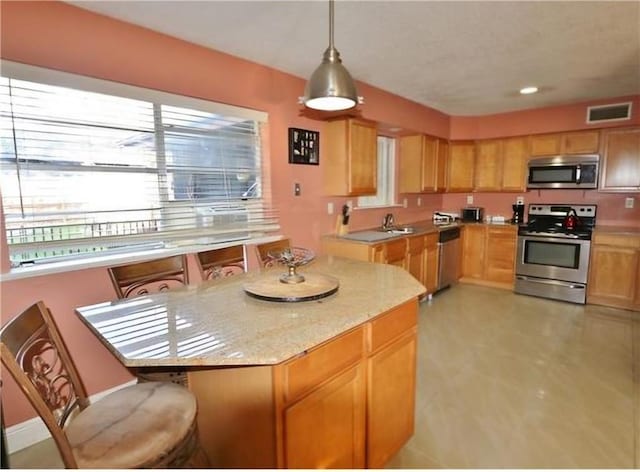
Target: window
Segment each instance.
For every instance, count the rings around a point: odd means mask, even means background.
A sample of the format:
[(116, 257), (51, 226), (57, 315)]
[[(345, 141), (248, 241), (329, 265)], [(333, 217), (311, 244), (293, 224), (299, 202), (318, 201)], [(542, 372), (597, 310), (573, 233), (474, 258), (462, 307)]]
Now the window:
[(373, 196), (358, 197), (357, 203), (358, 207), (381, 207), (395, 205), (395, 139), (378, 135), (377, 142), (378, 155), (377, 158), (377, 194)]
[[(113, 86), (126, 92), (121, 95), (25, 80), (8, 73), (3, 62), (3, 75), (0, 79), (0, 181), (7, 236), (12, 264), (84, 256), (88, 253), (121, 251), (194, 242), (220, 242), (247, 239), (254, 235), (278, 229), (277, 221), (263, 198), (261, 140), (266, 114), (174, 95), (83, 78), (76, 80), (95, 89)], [(60, 76), (73, 82), (74, 76), (50, 71), (53, 78)]]

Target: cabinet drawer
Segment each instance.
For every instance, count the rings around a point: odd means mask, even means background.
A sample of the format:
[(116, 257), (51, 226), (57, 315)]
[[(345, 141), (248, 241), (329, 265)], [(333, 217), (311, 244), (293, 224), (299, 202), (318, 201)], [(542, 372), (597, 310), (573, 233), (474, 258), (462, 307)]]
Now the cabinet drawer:
[(375, 319), (369, 323), (370, 332), (369, 335), (369, 351), (373, 352), (402, 334), (417, 325), (417, 300), (412, 300)]
[(363, 357), (364, 337), (364, 327), (359, 327), (311, 350), (307, 353), (290, 361), (283, 365), (283, 389), (285, 402), (290, 403), (332, 376), (359, 361)]
[(635, 236), (635, 235), (606, 234), (596, 232), (593, 236), (593, 243), (596, 244), (607, 245), (619, 247), (636, 248), (640, 248), (640, 235)]

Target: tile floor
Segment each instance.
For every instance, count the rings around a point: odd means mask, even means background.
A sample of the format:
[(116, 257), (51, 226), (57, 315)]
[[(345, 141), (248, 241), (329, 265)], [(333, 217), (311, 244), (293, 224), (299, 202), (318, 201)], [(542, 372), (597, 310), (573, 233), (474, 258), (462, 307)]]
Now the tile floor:
[[(387, 466), (396, 468), (639, 468), (640, 461), (640, 313), (589, 306), (581, 306), (518, 295), (502, 290), (466, 285), (457, 285), (422, 304), (419, 323), (418, 376), (415, 435)], [(62, 464), (51, 442), (47, 441), (11, 455), (10, 462), (13, 468), (60, 468)]]

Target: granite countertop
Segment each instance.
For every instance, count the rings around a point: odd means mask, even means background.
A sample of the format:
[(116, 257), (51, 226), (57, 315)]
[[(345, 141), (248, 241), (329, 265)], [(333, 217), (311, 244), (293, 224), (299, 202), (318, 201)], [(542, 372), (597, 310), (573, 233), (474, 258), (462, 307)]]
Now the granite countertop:
[(406, 271), (398, 267), (323, 256), (300, 270), (301, 274), (314, 272), (333, 276), (339, 280), (340, 285), (337, 293), (321, 300), (291, 303), (263, 301), (248, 296), (243, 289), (244, 284), (262, 277), (277, 277), (284, 272), (282, 267), (247, 273), (166, 292), (76, 308), (79, 317), (124, 365), (130, 367), (174, 366), (270, 365), (282, 362), (369, 320), (374, 317), (424, 293), (425, 288)]

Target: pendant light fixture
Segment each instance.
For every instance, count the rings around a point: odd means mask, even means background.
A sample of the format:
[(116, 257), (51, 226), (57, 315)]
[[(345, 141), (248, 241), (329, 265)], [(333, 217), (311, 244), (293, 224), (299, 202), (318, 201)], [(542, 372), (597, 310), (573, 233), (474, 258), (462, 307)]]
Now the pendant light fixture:
[(327, 111), (336, 111), (352, 108), (362, 100), (357, 95), (355, 84), (350, 74), (342, 64), (339, 53), (334, 46), (334, 0), (329, 0), (329, 45), (323, 55), (322, 63), (313, 73), (306, 85), (303, 100), (306, 106), (313, 109)]

